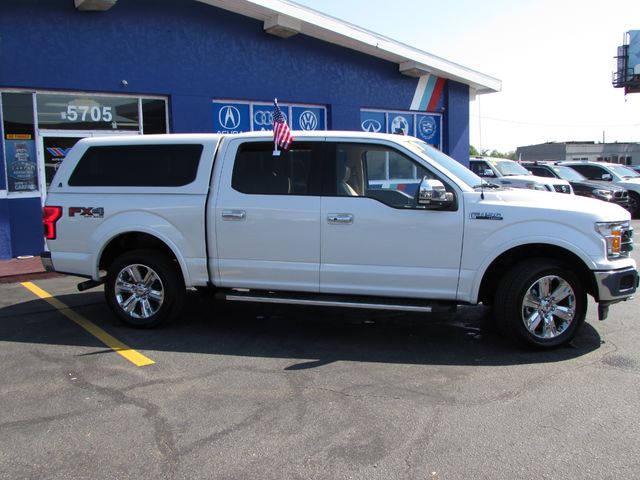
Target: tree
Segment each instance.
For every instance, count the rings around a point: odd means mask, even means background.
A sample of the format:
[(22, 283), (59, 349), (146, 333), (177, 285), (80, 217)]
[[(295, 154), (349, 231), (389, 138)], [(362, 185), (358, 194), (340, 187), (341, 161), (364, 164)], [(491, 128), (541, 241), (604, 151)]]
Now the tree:
[(470, 156), (482, 156), (500, 158), (505, 158), (515, 160), (517, 159), (515, 150), (505, 153), (500, 152), (496, 150), (483, 149), (479, 152), (473, 145), (470, 145)]

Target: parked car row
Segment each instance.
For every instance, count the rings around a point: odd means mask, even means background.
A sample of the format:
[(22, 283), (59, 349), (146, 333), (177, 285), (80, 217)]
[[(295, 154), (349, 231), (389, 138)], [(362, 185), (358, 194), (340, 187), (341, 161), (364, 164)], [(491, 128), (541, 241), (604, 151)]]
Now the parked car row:
[(508, 187), (533, 189), (580, 195), (598, 199), (606, 202), (615, 203), (629, 210), (634, 218), (640, 218), (640, 171), (623, 165), (593, 161), (549, 161), (517, 162), (509, 159), (476, 157), (471, 157), (469, 167), (472, 171), (489, 182)]

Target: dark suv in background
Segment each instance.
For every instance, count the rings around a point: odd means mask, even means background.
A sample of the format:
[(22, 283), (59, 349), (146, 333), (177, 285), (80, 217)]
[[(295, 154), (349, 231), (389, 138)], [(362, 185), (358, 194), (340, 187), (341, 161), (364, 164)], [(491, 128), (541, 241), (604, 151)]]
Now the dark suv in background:
[(536, 176), (545, 177), (551, 177), (563, 179), (569, 182), (572, 186), (575, 194), (598, 199), (603, 201), (615, 203), (630, 211), (628, 191), (625, 188), (605, 182), (590, 180), (577, 171), (567, 166), (560, 165), (552, 162), (520, 162), (524, 167)]

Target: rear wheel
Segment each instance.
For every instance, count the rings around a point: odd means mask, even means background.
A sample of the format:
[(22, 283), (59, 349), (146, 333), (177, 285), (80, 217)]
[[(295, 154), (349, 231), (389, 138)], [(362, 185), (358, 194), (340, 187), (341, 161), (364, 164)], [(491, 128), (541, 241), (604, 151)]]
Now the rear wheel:
[(136, 250), (124, 254), (116, 259), (109, 268), (105, 285), (105, 294), (107, 302), (114, 314), (126, 323), (133, 326), (151, 328), (171, 320), (179, 314), (185, 295), (185, 288), (181, 273), (176, 263), (160, 252), (155, 250)]
[(499, 330), (506, 336), (528, 345), (543, 348), (549, 348), (561, 346), (572, 340), (585, 318), (587, 301), (585, 291), (577, 277), (571, 270), (566, 269), (556, 261), (549, 259), (532, 259), (514, 266), (501, 281), (495, 297), (494, 313)]

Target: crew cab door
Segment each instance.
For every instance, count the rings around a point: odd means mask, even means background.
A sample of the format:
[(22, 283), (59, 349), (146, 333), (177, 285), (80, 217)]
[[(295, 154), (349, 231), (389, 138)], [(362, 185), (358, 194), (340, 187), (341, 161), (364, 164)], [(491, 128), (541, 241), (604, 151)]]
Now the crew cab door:
[(318, 165), (322, 142), (295, 142), (289, 151), (281, 151), (279, 156), (273, 155), (273, 142), (261, 141), (252, 142), (245, 139), (230, 139), (221, 153), (222, 165), (217, 164), (215, 168), (221, 168), (218, 185), (214, 185), (215, 208), (209, 207), (209, 224), (215, 224), (215, 236), (209, 236), (210, 273), (218, 286), (314, 292), (319, 290), (320, 235), (320, 192), (322, 180)]
[[(336, 142), (334, 148), (333, 185), (324, 188), (334, 194), (323, 196), (321, 210), (321, 245), (320, 290), (324, 293), (348, 293), (402, 297), (456, 299), (462, 245), (463, 213), (458, 192), (448, 183), (407, 155), (383, 144)], [(416, 205), (415, 196), (419, 183), (424, 176), (441, 180), (447, 189), (456, 195), (456, 203), (449, 210), (429, 210)]]

